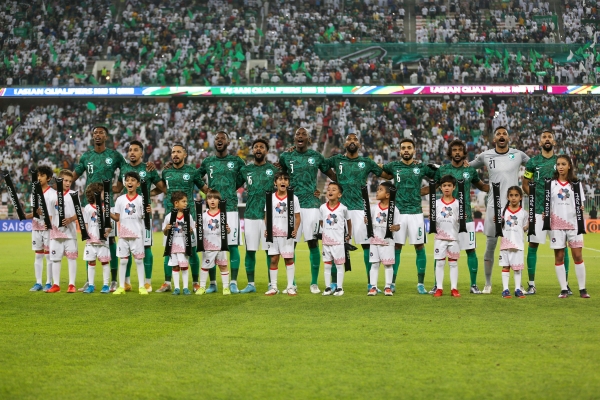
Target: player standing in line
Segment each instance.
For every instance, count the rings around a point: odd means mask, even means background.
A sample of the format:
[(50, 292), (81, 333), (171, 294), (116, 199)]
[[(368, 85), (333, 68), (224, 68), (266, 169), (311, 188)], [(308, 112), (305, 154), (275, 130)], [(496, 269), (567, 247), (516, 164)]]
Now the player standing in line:
[[(92, 183), (97, 182), (101, 183), (105, 180), (113, 180), (116, 170), (120, 170), (125, 164), (125, 160), (121, 153), (106, 147), (106, 142), (108, 138), (108, 129), (104, 126), (100, 125), (93, 128), (92, 134), (94, 149), (86, 152), (82, 155), (77, 166), (75, 167), (73, 181), (75, 181), (85, 173), (86, 179), (85, 187)], [(118, 259), (116, 255), (116, 244), (115, 240), (116, 232), (115, 226), (113, 226), (109, 240), (109, 245), (111, 256), (111, 286), (110, 290), (114, 292), (117, 286), (117, 273), (119, 265)], [(155, 165), (149, 161), (146, 165), (148, 171), (155, 170)], [(111, 195), (111, 207), (114, 206), (113, 198)], [(87, 289), (87, 284), (83, 286), (83, 290)], [(84, 195), (84, 202), (83, 206), (87, 200)]]
[(399, 142), (401, 160), (388, 162), (383, 168), (384, 173), (382, 177), (386, 179), (393, 179), (397, 188), (396, 197), (396, 205), (401, 212), (400, 231), (393, 236), (396, 244), (393, 278), (391, 290), (395, 292), (395, 284), (402, 248), (408, 236), (410, 244), (414, 245), (416, 252), (416, 264), (418, 276), (417, 290), (419, 294), (429, 294), (424, 285), (424, 280), (427, 260), (424, 245), (426, 239), (424, 218), (421, 203), (421, 196), (425, 193), (421, 188), (422, 180), (426, 177), (432, 179), (435, 174), (435, 170), (414, 160), (415, 150), (415, 142), (409, 138), (404, 138)]
[(238, 247), (240, 243), (240, 227), (238, 205), (237, 189), (243, 185), (243, 181), (241, 178), (240, 171), (245, 165), (244, 161), (239, 157), (228, 154), (228, 147), (230, 142), (229, 135), (223, 131), (218, 131), (214, 140), (216, 155), (207, 157), (198, 170), (198, 174), (202, 179), (206, 174), (207, 178), (207, 184), (204, 188), (205, 193), (210, 188), (218, 191), (226, 201), (227, 219), (230, 230), (228, 233), (228, 243), (230, 255), (231, 271), (231, 281), (229, 285), (232, 294), (238, 294), (237, 277), (239, 272), (240, 260), (240, 255)]
[(110, 272), (110, 251), (108, 243), (111, 226), (105, 227), (105, 232), (100, 232), (100, 226), (99, 218), (103, 217), (98, 214), (95, 202), (95, 193), (99, 193), (101, 198), (103, 198), (103, 185), (97, 182), (91, 184), (86, 188), (85, 195), (88, 203), (83, 210), (83, 216), (87, 231), (90, 238), (86, 242), (83, 260), (88, 263), (87, 278), (88, 286), (82, 293), (92, 294), (96, 288), (94, 284), (96, 260), (100, 260), (102, 266), (103, 280), (103, 285), (101, 291), (102, 294), (109, 294)]
[[(567, 285), (566, 272), (564, 264), (564, 250), (568, 245), (571, 249), (572, 255), (575, 265), (575, 271), (579, 286), (580, 298), (590, 298), (586, 288), (586, 272), (582, 254), (582, 250), (584, 243), (582, 234), (577, 234), (577, 215), (575, 207), (574, 188), (572, 183), (576, 180), (574, 168), (570, 157), (561, 154), (557, 159), (557, 168), (551, 186), (551, 199), (550, 203), (551, 221), (551, 242), (550, 247), (554, 250), (555, 258), (555, 268), (561, 291), (559, 298), (565, 298), (569, 296)], [(582, 213), (585, 197), (580, 183), (580, 189)]]
[(76, 293), (75, 282), (76, 278), (78, 250), (77, 239), (77, 231), (75, 209), (70, 193), (76, 193), (70, 190), (71, 186), (74, 181), (73, 172), (64, 169), (59, 172), (59, 178), (63, 178), (64, 217), (62, 226), (59, 226), (59, 220), (58, 199), (56, 191), (50, 201), (50, 206), (49, 210), (52, 227), (50, 234), (50, 238), (49, 251), (53, 269), (52, 276), (54, 284), (46, 293), (53, 293), (60, 292), (60, 283), (61, 263), (63, 255), (67, 258), (69, 277), (68, 293)]
[[(369, 282), (371, 265), (369, 260), (370, 246), (365, 224), (363, 223), (364, 217), (363, 201), (361, 192), (361, 188), (366, 185), (369, 174), (373, 174), (380, 177), (383, 171), (371, 158), (359, 156), (359, 152), (361, 145), (357, 134), (352, 133), (346, 136), (346, 140), (344, 146), (346, 150), (346, 154), (340, 154), (330, 157), (327, 161), (329, 166), (336, 174), (338, 183), (340, 184), (344, 194), (340, 202), (348, 208), (348, 212), (352, 221), (352, 235), (356, 244), (361, 244), (363, 251), (363, 259), (365, 264), (367, 275), (367, 281)], [(335, 266), (332, 270), (332, 285), (331, 289), (335, 292), (336, 280)], [(371, 288), (368, 282), (368, 290)]]
[[(520, 166), (528, 162), (530, 158), (523, 152), (517, 149), (509, 148), (509, 137), (507, 128), (500, 126), (495, 129), (493, 142), (496, 147), (486, 151), (477, 156), (469, 165), (476, 169), (487, 167), (489, 176), (489, 183), (500, 183), (500, 194), (501, 204), (505, 204), (507, 200), (506, 196), (509, 187), (518, 185), (519, 174)], [(484, 257), (485, 276), (486, 282), (482, 293), (487, 294), (491, 294), (492, 290), (491, 280), (494, 261), (494, 255), (497, 243), (494, 220), (494, 195), (488, 195), (488, 201), (484, 226), (484, 232), (487, 237), (486, 244), (486, 249)]]
[[(380, 264), (383, 264), (385, 269), (385, 285), (384, 294), (387, 296), (393, 296), (393, 292), (391, 288), (393, 277), (393, 268), (395, 256), (395, 246), (394, 239), (385, 239), (387, 224), (388, 224), (389, 202), (393, 185), (391, 182), (382, 182), (379, 186), (376, 194), (376, 198), (380, 202), (376, 205), (371, 205), (370, 208), (374, 236), (370, 238), (370, 260), (371, 264), (370, 275), (370, 287), (367, 296), (375, 296), (380, 292), (377, 287)], [(390, 228), (390, 232), (398, 232), (401, 228), (400, 222), (401, 218), (400, 213), (396, 206), (394, 210), (393, 224)], [(367, 224), (367, 217), (362, 220)]]
[[(231, 295), (229, 283), (229, 272), (227, 268), (227, 251), (221, 251), (221, 235), (222, 229), (226, 229), (228, 235), (231, 230), (228, 223), (224, 228), (220, 223), (220, 213), (219, 202), (222, 198), (218, 191), (212, 189), (207, 192), (206, 200), (207, 204), (207, 209), (203, 214), (203, 243), (204, 247), (203, 258), (203, 263), (200, 276), (200, 286), (195, 295), (203, 295), (208, 292), (206, 288), (206, 282), (210, 270), (214, 270), (215, 265), (217, 265), (221, 273), (223, 289), (223, 295)], [(216, 287), (216, 282), (210, 285)]]
[(318, 282), (319, 271), (321, 260), (317, 237), (318, 233), (320, 213), (319, 214), (320, 200), (314, 195), (317, 191), (317, 179), (319, 170), (333, 180), (337, 181), (336, 173), (329, 166), (323, 155), (309, 148), (309, 134), (305, 128), (298, 128), (294, 136), (294, 150), (290, 152), (284, 152), (280, 157), (279, 164), (282, 171), (289, 175), (292, 187), (300, 202), (300, 209), (301, 221), (295, 241), (299, 242), (303, 234), (309, 248), (311, 269), (311, 280), (310, 291), (314, 294), (320, 293)]
[(148, 292), (144, 286), (145, 279), (144, 272), (144, 235), (145, 231), (144, 222), (144, 212), (151, 213), (150, 205), (145, 211), (142, 196), (137, 193), (137, 189), (140, 185), (141, 180), (138, 173), (132, 171), (125, 174), (125, 186), (127, 190), (126, 194), (120, 196), (115, 203), (115, 211), (111, 216), (115, 221), (120, 222), (118, 248), (117, 255), (120, 259), (119, 278), (119, 288), (112, 294), (116, 295), (125, 294), (125, 274), (129, 256), (133, 255), (136, 263), (138, 278), (139, 290), (139, 294), (147, 296)]
[[(547, 129), (542, 131), (540, 138), (541, 153), (533, 157), (527, 162), (522, 184), (523, 191), (529, 195), (529, 182), (533, 181), (536, 185), (536, 202), (535, 206), (536, 222), (535, 231), (536, 235), (529, 236), (529, 244), (527, 258), (527, 266), (529, 278), (529, 285), (525, 295), (531, 295), (536, 294), (535, 280), (535, 276), (537, 261), (537, 252), (539, 245), (546, 243), (546, 237), (550, 235), (550, 231), (543, 232), (543, 220), (542, 216), (544, 205), (544, 191), (545, 179), (552, 179), (556, 170), (556, 163), (557, 157), (554, 152), (553, 148), (556, 144), (553, 132)], [(565, 248), (565, 255), (564, 259), (567, 278), (568, 282), (569, 263), (568, 248)]]
[[(189, 202), (194, 198), (194, 186), (200, 189), (204, 187), (204, 182), (198, 173), (195, 167), (185, 164), (187, 152), (182, 143), (176, 143), (172, 146), (171, 155), (172, 167), (163, 170), (161, 179), (165, 186), (159, 185), (151, 191), (151, 196), (157, 195), (161, 193), (165, 193), (163, 204), (166, 213), (170, 213), (173, 208), (171, 197), (174, 192), (180, 191), (185, 193)], [(200, 260), (194, 246), (190, 258), (190, 267), (192, 275), (194, 293), (200, 286), (198, 282), (199, 278)], [(165, 275), (165, 281), (157, 291), (161, 293), (171, 291), (171, 287), (172, 269), (169, 265), (169, 257), (165, 257), (163, 266)], [(196, 215), (195, 207), (190, 207), (190, 214), (195, 221)], [(217, 291), (215, 286), (213, 291)], [(191, 243), (195, 243), (194, 239)]]
[(254, 162), (243, 167), (240, 171), (240, 176), (246, 184), (246, 188), (248, 193), (244, 218), (245, 224), (245, 235), (244, 235), (246, 246), (245, 267), (248, 281), (248, 285), (239, 293), (256, 293), (255, 280), (256, 253), (261, 245), (267, 256), (267, 271), (270, 267), (270, 258), (267, 251), (267, 244), (264, 238), (265, 227), (264, 223), (265, 195), (266, 191), (272, 191), (274, 187), (273, 179), (277, 169), (274, 165), (266, 161), (266, 156), (269, 150), (269, 146), (267, 140), (263, 138), (259, 138), (254, 141), (252, 145), (252, 149), (254, 157)]
[[(440, 181), (441, 177), (447, 175), (451, 175), (457, 180), (464, 180), (464, 197), (467, 232), (463, 232), (458, 234), (460, 249), (466, 251), (467, 255), (467, 263), (470, 274), (470, 293), (475, 294), (482, 294), (477, 285), (478, 260), (476, 252), (476, 241), (475, 224), (473, 220), (471, 206), (471, 195), (470, 197), (471, 184), (478, 189), (487, 192), (489, 191), (489, 185), (484, 183), (480, 178), (476, 169), (471, 166), (465, 166), (464, 161), (467, 156), (466, 147), (464, 142), (460, 140), (453, 140), (448, 147), (447, 155), (450, 159), (451, 163), (440, 166), (435, 174), (435, 180)], [(453, 198), (458, 198), (458, 187), (454, 187)], [(434, 294), (437, 287), (435, 286), (430, 293)], [(424, 191), (429, 194), (429, 188), (425, 187)]]
[[(36, 282), (30, 291), (38, 291), (42, 290), (47, 291), (52, 287), (52, 264), (49, 254), (49, 242), (50, 236), (49, 234), (51, 227), (46, 227), (44, 220), (44, 214), (41, 206), (36, 210), (32, 210), (32, 213), (26, 214), (26, 219), (32, 219), (32, 248), (35, 253), (34, 270)], [(56, 191), (49, 186), (49, 181), (52, 179), (53, 173), (51, 168), (47, 166), (39, 166), (37, 174), (37, 178), (41, 186), (43, 194), (43, 200), (46, 204), (46, 208), (51, 215), (50, 200), (56, 196)], [(43, 269), (43, 264), (44, 254), (46, 259), (47, 278), (46, 285), (42, 287)], [(32, 203), (34, 194), (32, 194)]]
[[(341, 296), (344, 294), (343, 287), (343, 283), (345, 271), (345, 242), (351, 240), (352, 224), (351, 218), (347, 207), (339, 202), (343, 195), (343, 190), (341, 185), (336, 182), (330, 182), (327, 189), (327, 195), (328, 202), (320, 206), (320, 223), (322, 235), (323, 252), (325, 288), (322, 295), (327, 296), (332, 294), (335, 296)], [(337, 280), (338, 286), (333, 290), (331, 286), (332, 274), (332, 268), (334, 264), (337, 270)]]
[(503, 267), (502, 272), (502, 279), (503, 287), (502, 298), (511, 298), (509, 287), (510, 269), (512, 268), (514, 272), (515, 290), (514, 295), (519, 298), (524, 298), (525, 295), (521, 289), (522, 271), (524, 268), (524, 233), (528, 228), (528, 216), (522, 206), (523, 191), (517, 186), (513, 186), (508, 189), (507, 196), (508, 200), (502, 214), (502, 228), (503, 236), (501, 240), (501, 244), (499, 260), (499, 266)]
[(445, 262), (447, 257), (450, 271), (451, 291), (451, 297), (461, 297), (457, 288), (458, 280), (458, 259), (460, 256), (459, 233), (459, 202), (453, 195), (457, 182), (455, 178), (451, 175), (446, 175), (441, 177), (439, 182), (443, 197), (436, 200), (436, 213), (437, 233), (435, 234), (434, 249), (434, 257), (436, 261), (435, 271), (437, 288), (432, 296), (440, 298), (443, 294), (443, 286)]
[[(279, 172), (275, 174), (274, 180), (276, 188), (276, 192), (272, 193), (272, 228), (273, 242), (268, 244), (268, 252), (271, 257), (270, 276), (271, 285), (265, 295), (272, 296), (280, 293), (277, 287), (278, 275), (278, 266), (280, 257), (284, 257), (284, 262), (286, 266), (287, 282), (287, 289), (283, 292), (291, 296), (296, 296), (297, 292), (294, 286), (295, 267), (294, 263), (295, 243), (294, 238), (297, 238), (299, 229), (301, 225), (301, 212), (300, 203), (298, 197), (294, 195), (293, 201), (294, 213), (294, 229), (291, 235), (293, 237), (288, 240), (288, 193), (287, 189), (290, 185), (290, 178), (285, 172)], [(266, 215), (265, 216), (265, 226), (267, 226)], [(265, 230), (265, 237), (268, 235)]]
[[(188, 207), (188, 203), (187, 196), (182, 192), (173, 192), (171, 199), (174, 205), (174, 209), (169, 213), (165, 215), (164, 221), (162, 226), (164, 237), (163, 245), (166, 246), (169, 234), (172, 228), (174, 230), (173, 239), (169, 261), (169, 265), (172, 267), (174, 284), (175, 288), (172, 294), (178, 296), (181, 292), (179, 282), (179, 274), (181, 270), (183, 291), (183, 295), (191, 295), (188, 285), (189, 281), (189, 257), (186, 253), (186, 229), (190, 229), (190, 236), (196, 236), (191, 232), (195, 231), (195, 220), (185, 221), (183, 210)], [(177, 216), (174, 224), (170, 225), (171, 214), (177, 210)]]
[[(132, 171), (138, 173), (141, 179), (146, 181), (149, 193), (151, 189), (151, 185), (155, 185), (160, 191), (165, 192), (164, 183), (156, 170), (148, 171), (146, 166), (143, 162), (144, 148), (141, 142), (135, 140), (130, 142), (127, 154), (130, 163), (126, 163), (120, 168), (119, 179), (112, 189), (114, 193), (120, 193), (124, 190), (125, 176), (127, 173)], [(145, 230), (144, 240), (145, 254), (144, 258), (145, 278), (145, 282), (144, 286), (148, 292), (152, 292), (151, 279), (152, 275), (153, 263), (152, 245), (153, 241), (152, 230)], [(127, 291), (131, 290), (130, 277), (130, 272), (132, 261), (130, 256), (127, 267), (125, 289)], [(142, 195), (141, 187), (138, 187), (137, 194)]]

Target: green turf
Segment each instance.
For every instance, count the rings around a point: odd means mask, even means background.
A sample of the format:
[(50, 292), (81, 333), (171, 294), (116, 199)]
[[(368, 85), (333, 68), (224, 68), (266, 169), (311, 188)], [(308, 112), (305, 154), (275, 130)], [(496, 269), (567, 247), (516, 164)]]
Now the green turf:
[[(0, 398), (98, 398), (102, 396), (121, 398), (321, 398), (495, 398), (598, 398), (600, 391), (599, 333), (600, 327), (598, 266), (600, 259), (600, 235), (586, 235), (586, 246), (597, 250), (583, 250), (588, 272), (589, 301), (576, 296), (561, 301), (550, 249), (541, 245), (538, 258), (537, 295), (524, 299), (501, 299), (500, 269), (495, 267), (493, 295), (469, 296), (466, 256), (460, 260), (459, 288), (464, 296), (458, 300), (447, 295), (439, 299), (416, 294), (415, 250), (407, 247), (402, 253), (398, 291), (395, 297), (366, 297), (366, 277), (360, 251), (353, 253), (354, 270), (347, 275), (343, 298), (315, 296), (308, 292), (310, 278), (307, 245), (301, 244), (297, 255), (299, 294), (295, 299), (286, 296), (240, 295), (173, 296), (155, 293), (142, 297), (133, 292), (124, 296), (27, 292), (34, 282), (30, 234), (2, 234), (0, 305)], [(259, 255), (256, 275), (259, 292), (265, 292), (267, 273), (263, 254)], [(154, 289), (163, 278), (161, 245), (155, 247)], [(431, 243), (428, 247), (427, 289), (433, 284)], [(484, 237), (479, 235), (480, 284), (482, 288)], [(84, 262), (79, 262), (78, 286), (85, 281)], [(62, 270), (63, 289), (68, 275), (65, 261)], [(245, 272), (240, 272), (240, 287), (245, 286)], [(577, 283), (573, 272), (570, 286), (576, 291)], [(281, 269), (279, 281), (285, 282), (285, 272)], [(98, 268), (96, 280), (102, 279)]]

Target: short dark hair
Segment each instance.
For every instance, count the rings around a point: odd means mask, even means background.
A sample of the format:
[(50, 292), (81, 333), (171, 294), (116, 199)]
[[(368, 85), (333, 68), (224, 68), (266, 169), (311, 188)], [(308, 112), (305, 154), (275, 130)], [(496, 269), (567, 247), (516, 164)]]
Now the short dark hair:
[(453, 140), (449, 143), (448, 148), (446, 154), (448, 158), (451, 158), (452, 156), (452, 148), (455, 147), (459, 146), (462, 147), (463, 152), (466, 156), (466, 147), (465, 143), (462, 140), (456, 139), (454, 140)]
[(392, 188), (395, 186), (389, 181), (384, 181), (380, 183), (380, 186), (384, 187), (386, 191), (386, 193), (390, 193)]
[(229, 140), (229, 133), (224, 130), (219, 130), (215, 133), (215, 137), (219, 134), (224, 134)]
[(129, 146), (133, 145), (137, 145), (138, 146), (143, 150), (144, 148), (143, 144), (139, 141), (138, 140), (134, 140), (129, 143)]
[(37, 172), (39, 174), (44, 175), (48, 178), (46, 179), (49, 180), (52, 178), (53, 174), (53, 170), (48, 166), (44, 166), (46, 165), (42, 166), (39, 166)]
[(290, 178), (288, 173), (280, 171), (276, 173), (275, 173), (274, 177), (274, 181), (277, 181), (277, 179), (282, 178), (287, 179), (289, 182)]
[(183, 199), (183, 198), (187, 198), (187, 194), (185, 192), (181, 191), (176, 191), (172, 193), (171, 197), (171, 201), (173, 204), (177, 201), (179, 201)]
[(206, 199), (211, 199), (211, 198), (220, 200), (222, 199), (221, 195), (219, 191), (214, 189), (210, 189), (206, 194)]
[(417, 148), (416, 147), (414, 140), (410, 138), (404, 138), (400, 140), (399, 145), (400, 147), (403, 143), (407, 142), (411, 143), (413, 147), (413, 148)]
[(444, 183), (450, 182), (456, 188), (457, 182), (456, 178), (451, 175), (446, 175), (442, 177), (439, 182), (439, 186), (440, 186)]
[(140, 176), (137, 172), (133, 171), (128, 171), (124, 176), (125, 181), (128, 177), (130, 177), (135, 179), (139, 182), (141, 182), (141, 180)]
[(495, 128), (494, 131), (494, 136), (498, 130), (503, 129), (507, 131), (508, 133), (508, 129), (506, 127), (502, 126), (499, 126)]
[(108, 134), (108, 127), (106, 125), (102, 124), (98, 124), (93, 127), (92, 132), (97, 129), (103, 129), (105, 132), (105, 134)]
[(252, 146), (253, 148), (255, 144), (260, 143), (264, 144), (268, 152), (269, 148), (269, 144), (268, 141), (264, 138), (262, 138), (262, 137), (257, 139), (252, 142)]
[(100, 182), (96, 182), (89, 185), (88, 186), (85, 191), (85, 195), (87, 200), (89, 204), (95, 204), (95, 193), (99, 193), (99, 194), (103, 192), (103, 186)]
[(174, 147), (182, 147), (185, 152), (187, 153), (187, 149), (186, 148), (182, 142), (176, 142), (172, 145), (172, 149)]
[(331, 185), (337, 186), (339, 191), (343, 194), (343, 190), (342, 186), (337, 182), (333, 181), (328, 184)]
[(68, 176), (72, 178), (74, 177), (73, 172), (67, 169), (61, 169), (59, 173), (59, 177)]
[(548, 128), (545, 128), (541, 130), (540, 135), (540, 136), (544, 133), (551, 133), (554, 137), (554, 131), (552, 129)]

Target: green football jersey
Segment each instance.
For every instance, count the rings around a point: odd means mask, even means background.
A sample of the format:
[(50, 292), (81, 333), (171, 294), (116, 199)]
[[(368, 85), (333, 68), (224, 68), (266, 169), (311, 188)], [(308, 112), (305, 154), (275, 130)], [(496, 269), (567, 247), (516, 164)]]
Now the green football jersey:
[(294, 194), (298, 197), (301, 208), (320, 208), (320, 200), (313, 194), (317, 189), (317, 179), (319, 170), (324, 173), (328, 171), (329, 167), (327, 162), (323, 155), (310, 149), (303, 153), (296, 151), (282, 153), (279, 161), (282, 171), (290, 174), (290, 184), (294, 190)]
[[(435, 180), (439, 181), (443, 176), (450, 175), (459, 180), (464, 180), (465, 203), (466, 222), (473, 222), (472, 214), (470, 192), (472, 183), (475, 184), (481, 180), (477, 172), (477, 170), (472, 167), (463, 167), (465, 166), (456, 167), (451, 164), (446, 164), (439, 167), (435, 174)], [(458, 188), (457, 186), (453, 192), (453, 197), (458, 198)]]
[(367, 179), (370, 173), (372, 173), (379, 177), (383, 171), (373, 160), (367, 157), (348, 158), (343, 154), (339, 154), (327, 159), (328, 166), (336, 172), (337, 178), (337, 182), (343, 187), (343, 193), (340, 201), (350, 210), (363, 210), (363, 204), (361, 188), (367, 184)]
[(223, 199), (227, 200), (226, 207), (227, 211), (238, 211), (238, 204), (237, 189), (243, 185), (243, 181), (239, 173), (241, 168), (245, 166), (244, 162), (239, 156), (228, 155), (221, 158), (214, 156), (210, 156), (205, 159), (198, 170), (200, 177), (207, 176), (207, 183), (208, 187), (219, 191)]
[(195, 217), (194, 192), (194, 186), (200, 189), (204, 186), (204, 182), (195, 167), (189, 165), (185, 165), (178, 169), (174, 167), (162, 171), (162, 181), (164, 181), (167, 191), (163, 203), (165, 210), (165, 214), (169, 213), (173, 208), (173, 204), (171, 201), (171, 196), (173, 192), (180, 191), (186, 193), (188, 200), (188, 205), (190, 209), (190, 213)]
[(266, 200), (265, 192), (274, 190), (274, 176), (277, 171), (275, 166), (268, 162), (263, 165), (258, 166), (253, 163), (242, 167), (240, 174), (245, 183), (248, 194), (246, 204), (246, 208), (244, 216), (246, 219), (261, 220), (264, 218), (264, 212)]
[[(149, 172), (146, 171), (146, 163), (142, 162), (136, 166), (126, 163), (120, 168), (119, 178), (123, 185), (125, 184), (125, 174), (129, 172), (137, 172), (140, 176), (141, 179), (146, 181), (148, 186), (148, 190), (150, 193), (151, 185), (152, 184), (156, 185), (161, 179), (156, 170)], [(141, 186), (137, 188), (137, 193), (141, 195), (142, 193)], [(126, 193), (126, 188), (124, 188), (122, 193)]]
[(540, 154), (528, 160), (525, 170), (524, 177), (536, 183), (535, 202), (536, 200), (535, 211), (538, 214), (542, 214), (544, 209), (544, 200), (545, 194), (544, 192), (545, 178), (552, 178), (556, 169), (556, 165), (557, 155), (553, 155), (549, 159)]
[(422, 180), (426, 177), (431, 178), (435, 177), (435, 171), (425, 164), (413, 162), (408, 165), (400, 161), (393, 161), (383, 166), (383, 171), (393, 176), (394, 183), (397, 189), (396, 200), (396, 205), (401, 214), (422, 214), (421, 197), (420, 193)]
[[(78, 164), (74, 169), (78, 176), (82, 176), (85, 171), (86, 175), (86, 181), (85, 186), (87, 187), (89, 184), (98, 182), (101, 183), (105, 180), (110, 180), (112, 185), (112, 180), (117, 169), (120, 170), (126, 163), (122, 154), (112, 149), (107, 148), (103, 152), (98, 153), (93, 150), (89, 150), (82, 155)], [(83, 205), (87, 205), (87, 200), (86, 196), (83, 196)], [(114, 205), (114, 196), (111, 196), (111, 205)]]

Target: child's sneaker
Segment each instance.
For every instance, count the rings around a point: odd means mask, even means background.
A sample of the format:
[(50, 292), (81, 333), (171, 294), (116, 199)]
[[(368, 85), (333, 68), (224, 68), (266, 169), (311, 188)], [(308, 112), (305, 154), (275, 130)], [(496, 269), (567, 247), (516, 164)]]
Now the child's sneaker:
[(190, 295), (192, 294), (190, 290), (188, 288), (184, 288), (183, 291), (183, 295)]
[(29, 291), (33, 292), (40, 291), (44, 288), (43, 287), (41, 284), (36, 283)]
[(287, 295), (290, 296), (296, 296), (297, 294), (296, 289), (294, 287), (291, 287), (287, 288)]
[(155, 292), (159, 293), (168, 292), (172, 290), (171, 284), (166, 282), (161, 285), (161, 287)]
[(177, 288), (173, 290), (172, 295), (180, 295), (181, 292), (179, 288)]
[(67, 293), (76, 293), (77, 291), (76, 287), (75, 286), (70, 284), (68, 287)]
[(343, 288), (339, 287), (338, 287), (333, 294), (333, 296), (341, 296), (345, 293), (344, 292)]
[(326, 287), (322, 294), (324, 296), (328, 296), (333, 294), (333, 292), (332, 288), (328, 287)]
[(199, 287), (198, 290), (196, 290), (195, 294), (198, 295), (202, 295), (206, 294), (206, 288), (204, 287)]
[(125, 283), (124, 286), (126, 292), (128, 292), (132, 291), (132, 285), (129, 283)]
[(140, 295), (148, 295), (148, 292), (145, 287), (140, 287), (138, 290)]
[(248, 284), (245, 288), (240, 291), (241, 294), (255, 293), (256, 292), (256, 288), (254, 285)]
[(521, 289), (516, 289), (514, 295), (515, 293), (515, 297), (520, 298), (524, 298), (526, 297), (524, 293)]
[(53, 284), (55, 285), (52, 285), (50, 289), (46, 292), (49, 293), (55, 293), (60, 292), (60, 288), (57, 284)]
[(117, 290), (118, 286), (117, 281), (111, 281), (110, 287), (109, 291), (114, 293)]
[(208, 288), (206, 289), (205, 293), (208, 294), (216, 293), (218, 289), (217, 285), (215, 284), (210, 284)]
[(502, 297), (505, 298), (511, 298), (512, 296), (510, 295), (510, 291), (508, 290), (504, 290), (502, 293)]
[(93, 293), (95, 289), (94, 285), (88, 285), (86, 289), (82, 293), (89, 294)]
[(580, 297), (583, 298), (590, 298), (590, 295), (588, 294), (586, 289), (582, 289), (578, 292), (580, 292)]
[(443, 293), (443, 290), (441, 289), (437, 289), (433, 296), (434, 297), (442, 297)]
[(101, 289), (101, 294), (108, 294), (110, 293), (110, 289), (109, 285), (103, 285)]
[(559, 298), (568, 298), (569, 294), (568, 295), (568, 290), (561, 290), (561, 292), (558, 297)]
[(82, 285), (84, 286), (80, 288), (79, 287), (78, 292), (85, 292), (85, 291), (89, 286), (89, 282), (86, 281), (84, 285)]
[(150, 283), (146, 283), (145, 282), (144, 287), (147, 291), (149, 293), (150, 293), (154, 290), (153, 289)]
[(431, 290), (428, 293), (432, 295), (434, 295), (437, 290), (437, 285), (433, 286)]
[(113, 292), (111, 293), (114, 295), (121, 295), (126, 293), (124, 287), (120, 287), (118, 288)]
[(48, 292), (52, 286), (52, 284), (48, 283), (47, 282), (44, 286), (43, 290), (44, 292)]
[(371, 288), (369, 290), (367, 295), (370, 296), (376, 296), (378, 292), (378, 290), (376, 286), (371, 286)]
[(451, 292), (451, 297), (461, 297), (461, 296), (458, 290), (456, 289), (452, 289)]
[(393, 296), (393, 293), (391, 287), (387, 287), (385, 288), (384, 289), (384, 295), (387, 296)]
[(231, 290), (230, 287), (223, 287), (223, 295), (229, 295), (231, 294)]
[(277, 288), (272, 286), (265, 294), (267, 296), (273, 296), (279, 293), (278, 289)]
[(419, 294), (428, 294), (428, 292), (425, 288), (424, 284), (420, 283), (417, 286), (417, 290)]

